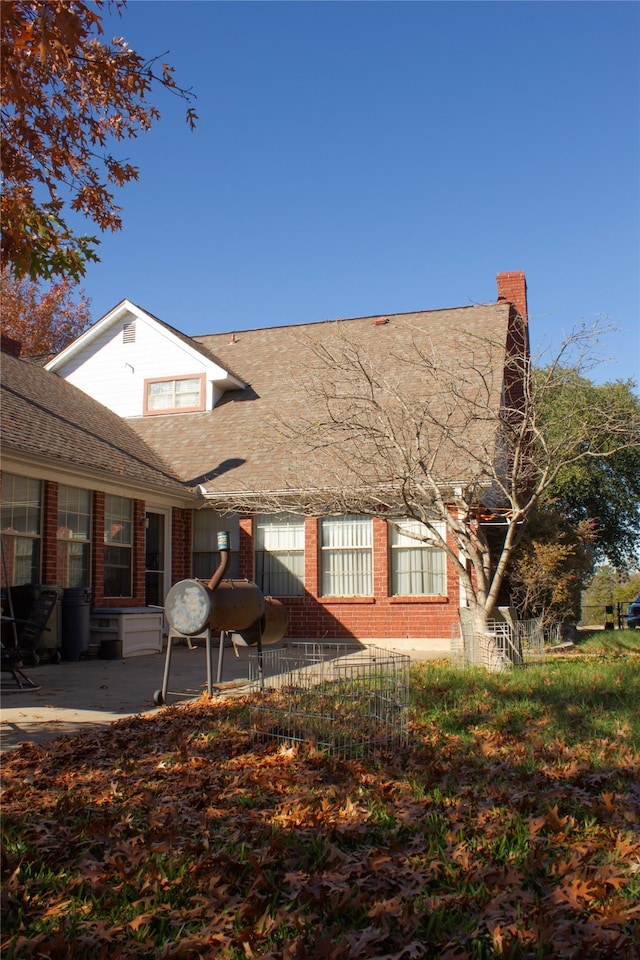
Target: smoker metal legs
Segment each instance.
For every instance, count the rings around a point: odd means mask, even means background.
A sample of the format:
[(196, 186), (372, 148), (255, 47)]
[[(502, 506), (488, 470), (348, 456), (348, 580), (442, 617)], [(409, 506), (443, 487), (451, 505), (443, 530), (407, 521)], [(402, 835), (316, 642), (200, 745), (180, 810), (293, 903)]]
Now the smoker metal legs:
[[(162, 688), (154, 692), (153, 701), (158, 706), (166, 704), (172, 656), (173, 640), (186, 640), (190, 650), (196, 650), (191, 641), (196, 638), (186, 636), (175, 632), (170, 632), (167, 639)], [(207, 688), (208, 695), (212, 696), (213, 689), (212, 680), (212, 661), (211, 638), (211, 630), (207, 629), (204, 633), (198, 635), (198, 638), (204, 638), (206, 650)], [(217, 683), (221, 682), (222, 662), (222, 655), (220, 654), (219, 659)], [(221, 646), (223, 646), (223, 641), (221, 637)], [(177, 693), (176, 696), (185, 696)]]

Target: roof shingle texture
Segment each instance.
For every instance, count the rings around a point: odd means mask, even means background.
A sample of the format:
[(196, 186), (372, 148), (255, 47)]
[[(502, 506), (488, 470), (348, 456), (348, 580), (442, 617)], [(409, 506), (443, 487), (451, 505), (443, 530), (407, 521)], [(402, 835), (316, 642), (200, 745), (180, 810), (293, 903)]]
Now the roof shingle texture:
[(159, 455), (151, 449), (129, 423), (66, 381), (34, 364), (3, 352), (1, 365), (2, 385), (1, 436), (4, 450), (51, 460), (67, 466), (76, 466), (80, 477), (83, 469), (100, 472), (108, 477), (137, 484), (145, 488), (162, 488), (175, 495), (184, 494), (185, 490)]
[[(275, 440), (273, 425), (278, 418), (295, 417), (303, 401), (299, 382), (311, 362), (308, 341), (332, 343), (339, 331), (353, 342), (365, 345), (368, 355), (392, 373), (398, 353), (410, 343), (417, 343), (432, 351), (444, 368), (454, 372), (460, 360), (459, 346), (462, 338), (470, 336), (493, 345), (492, 365), (496, 375), (492, 401), (499, 404), (510, 310), (508, 302), (460, 308), (268, 328), (200, 336), (195, 339), (251, 386), (246, 389), (228, 392), (213, 411), (132, 419), (130, 423), (145, 441), (160, 453), (181, 479), (189, 485), (204, 484), (210, 493), (222, 496), (236, 492), (280, 490), (294, 482), (300, 470), (291, 449)], [(409, 392), (419, 392), (421, 372), (418, 364), (408, 378), (407, 365), (395, 371)]]

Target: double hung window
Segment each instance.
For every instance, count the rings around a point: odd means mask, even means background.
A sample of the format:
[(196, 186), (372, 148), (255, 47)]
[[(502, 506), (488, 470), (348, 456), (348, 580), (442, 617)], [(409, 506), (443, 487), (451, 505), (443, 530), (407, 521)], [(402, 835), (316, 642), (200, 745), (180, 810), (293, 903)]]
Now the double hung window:
[(41, 545), (42, 487), (41, 481), (7, 473), (2, 474), (2, 496), (1, 519), (3, 562), (2, 578), (8, 580), (8, 586), (20, 585), (28, 583), (35, 584), (40, 581)]
[(273, 514), (269, 515), (258, 515), (255, 520), (255, 577), (264, 594), (279, 597), (301, 596), (304, 592), (304, 518), (287, 514)]
[(145, 381), (145, 393), (144, 414), (149, 415), (167, 413), (200, 411), (204, 409), (204, 402), (205, 380), (204, 375), (178, 377), (171, 379), (153, 379)]
[(63, 485), (58, 487), (57, 544), (57, 568), (60, 585), (67, 588), (90, 587), (91, 511), (91, 495), (89, 490)]
[[(391, 594), (405, 596), (446, 596), (446, 555), (444, 549), (432, 537), (428, 543), (420, 538), (428, 535), (425, 526), (415, 519), (401, 519), (388, 524), (390, 553)], [(445, 525), (438, 523), (437, 528), (440, 535), (445, 536)]]
[(132, 500), (118, 496), (106, 495), (105, 500), (104, 545), (104, 596), (109, 597), (132, 597), (132, 557), (133, 539)]
[(338, 517), (326, 517), (321, 520), (321, 591), (323, 596), (371, 596), (373, 591), (372, 571), (373, 567), (373, 530), (371, 517), (355, 515), (346, 515)]

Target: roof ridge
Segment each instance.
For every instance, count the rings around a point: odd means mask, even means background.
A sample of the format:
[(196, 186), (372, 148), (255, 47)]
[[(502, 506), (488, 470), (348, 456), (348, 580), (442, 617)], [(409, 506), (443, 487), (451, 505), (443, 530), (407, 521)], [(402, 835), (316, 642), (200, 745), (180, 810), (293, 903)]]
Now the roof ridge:
[(198, 341), (202, 338), (231, 336), (235, 333), (244, 333), (243, 334), (276, 330), (318, 326), (331, 323), (347, 323), (360, 321), (373, 320), (381, 317), (390, 318), (399, 318), (419, 315), (458, 311), (492, 307), (503, 308), (507, 303), (495, 301), (484, 303), (475, 303), (452, 307), (443, 307), (431, 309), (412, 310), (399, 312), (382, 312), (354, 317), (339, 317), (320, 320), (303, 321), (295, 323), (243, 328), (237, 327), (222, 331), (190, 335), (192, 339)]

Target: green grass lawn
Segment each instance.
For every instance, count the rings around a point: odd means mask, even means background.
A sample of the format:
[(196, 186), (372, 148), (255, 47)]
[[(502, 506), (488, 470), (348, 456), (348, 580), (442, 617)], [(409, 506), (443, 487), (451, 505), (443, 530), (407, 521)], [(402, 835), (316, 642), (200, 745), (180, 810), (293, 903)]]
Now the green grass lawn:
[(186, 958), (321, 960), (443, 958), (603, 958), (637, 960), (640, 949), (640, 631), (602, 631), (546, 663), (505, 674), (454, 670), (441, 661), (413, 667), (410, 741), (406, 750), (369, 761), (337, 761), (307, 744), (298, 748), (254, 742), (248, 724), (247, 699), (204, 700), (114, 724), (106, 733), (61, 738), (45, 748), (26, 745), (4, 759), (2, 881), (4, 958)]

